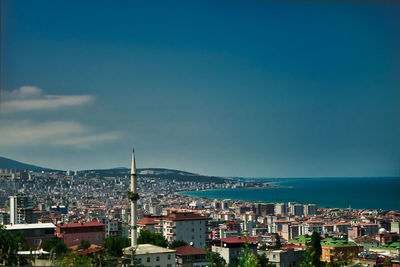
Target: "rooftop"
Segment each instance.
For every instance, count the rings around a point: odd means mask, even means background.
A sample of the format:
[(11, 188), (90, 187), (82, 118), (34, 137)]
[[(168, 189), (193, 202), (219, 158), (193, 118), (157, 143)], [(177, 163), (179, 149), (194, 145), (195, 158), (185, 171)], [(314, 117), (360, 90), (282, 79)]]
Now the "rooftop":
[(247, 237), (247, 239), (241, 236), (238, 236), (234, 237), (230, 237), (219, 239), (219, 240), (223, 242), (232, 244), (234, 243), (241, 244), (239, 243), (253, 242), (257, 242), (257, 238), (253, 237)]
[(86, 227), (103, 226), (105, 225), (97, 221), (91, 221), (93, 222), (76, 223), (61, 224), (57, 224), (57, 227), (62, 228), (71, 228)]
[(289, 241), (291, 243), (295, 243), (306, 244), (311, 242), (311, 236), (306, 235), (302, 235), (300, 236), (299, 236)]
[(400, 242), (394, 242), (390, 244), (386, 244), (382, 246), (377, 247), (374, 249), (381, 249), (396, 250), (400, 248)]
[(167, 216), (166, 216), (162, 219), (168, 221), (170, 220), (175, 221), (184, 221), (189, 220), (187, 221), (196, 220), (208, 220), (208, 218), (192, 212), (174, 212), (172, 213), (171, 213)]
[[(136, 255), (154, 254), (157, 253), (175, 253), (175, 250), (173, 250), (149, 244), (139, 244), (136, 249), (135, 254)], [(131, 254), (132, 247), (128, 247), (124, 249), (124, 254), (128, 254), (127, 255)]]
[(37, 223), (35, 224), (19, 224), (9, 225), (5, 225), (7, 231), (8, 230), (17, 230), (32, 229), (36, 229), (51, 228), (55, 228), (56, 226), (52, 223)]
[(353, 246), (357, 246), (357, 244), (353, 242), (341, 239), (329, 238), (327, 238), (321, 241), (321, 246), (330, 247), (344, 247)]
[(156, 224), (159, 223), (155, 220), (158, 220), (163, 217), (165, 216), (157, 215), (145, 215), (145, 217), (138, 220), (137, 223), (137, 224), (142, 225), (149, 225)]
[(175, 248), (176, 252), (176, 255), (201, 255), (206, 254), (206, 251), (203, 249), (193, 247), (189, 245), (185, 246), (183, 246)]

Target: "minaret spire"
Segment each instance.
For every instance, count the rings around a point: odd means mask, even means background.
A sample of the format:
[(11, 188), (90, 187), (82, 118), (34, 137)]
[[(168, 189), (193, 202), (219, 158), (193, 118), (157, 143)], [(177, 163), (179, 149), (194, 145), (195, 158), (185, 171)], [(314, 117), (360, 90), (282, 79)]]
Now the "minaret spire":
[(132, 154), (131, 175), (131, 185), (129, 197), (131, 201), (131, 246), (133, 250), (136, 247), (137, 243), (137, 200), (139, 197), (137, 193), (137, 185), (136, 168), (134, 150), (133, 148)]

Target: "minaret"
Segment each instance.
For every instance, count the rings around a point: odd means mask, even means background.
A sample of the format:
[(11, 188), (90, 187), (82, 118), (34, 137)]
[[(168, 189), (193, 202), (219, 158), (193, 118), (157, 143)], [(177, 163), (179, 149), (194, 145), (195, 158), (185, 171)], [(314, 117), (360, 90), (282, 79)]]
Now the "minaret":
[(131, 179), (131, 193), (130, 197), (131, 201), (131, 246), (133, 250), (136, 247), (137, 243), (137, 201), (138, 197), (137, 190), (137, 184), (136, 169), (135, 162), (134, 149), (132, 152)]

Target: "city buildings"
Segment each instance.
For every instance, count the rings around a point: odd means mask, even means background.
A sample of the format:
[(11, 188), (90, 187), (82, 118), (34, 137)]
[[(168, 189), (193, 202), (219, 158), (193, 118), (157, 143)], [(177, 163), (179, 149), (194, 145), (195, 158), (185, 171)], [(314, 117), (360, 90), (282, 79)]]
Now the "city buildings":
[(155, 227), (166, 237), (169, 242), (172, 242), (176, 240), (181, 240), (198, 248), (203, 248), (206, 243), (206, 233), (208, 233), (207, 224), (207, 218), (198, 214), (191, 212), (175, 212), (156, 220), (160, 223)]
[(330, 238), (326, 238), (321, 241), (321, 246), (322, 250), (321, 261), (326, 262), (331, 262), (339, 260), (345, 260), (353, 258), (357, 256), (360, 251), (361, 247), (355, 243), (350, 241), (340, 239)]
[(257, 239), (254, 237), (236, 236), (238, 237), (234, 237), (222, 238), (217, 240), (213, 240), (211, 248), (212, 251), (218, 253), (225, 259), (226, 263), (230, 264), (233, 260), (242, 255), (244, 250), (246, 243), (250, 252), (250, 253), (257, 254)]
[[(175, 266), (175, 250), (165, 248), (149, 244), (139, 244), (134, 252), (134, 258), (137, 263), (143, 265), (147, 267), (159, 267), (163, 266), (167, 267), (171, 267)], [(132, 247), (124, 248), (124, 255), (128, 258), (130, 258), (132, 254)]]
[(11, 233), (21, 232), (30, 247), (36, 249), (41, 248), (44, 242), (49, 239), (55, 238), (55, 232), (56, 226), (51, 223), (43, 223), (41, 224), (14, 224), (5, 226), (6, 230)]
[(192, 267), (196, 266), (197, 267), (209, 266), (212, 264), (206, 258), (206, 252), (204, 249), (196, 248), (192, 246), (183, 246), (175, 248), (176, 254), (176, 261), (177, 267)]
[(71, 223), (66, 224), (62, 223), (56, 225), (56, 230), (57, 236), (63, 240), (63, 241), (68, 247), (73, 246), (80, 244), (82, 240), (86, 240), (93, 244), (99, 245), (103, 245), (104, 241), (105, 231), (105, 225), (97, 221), (91, 221), (93, 222)]

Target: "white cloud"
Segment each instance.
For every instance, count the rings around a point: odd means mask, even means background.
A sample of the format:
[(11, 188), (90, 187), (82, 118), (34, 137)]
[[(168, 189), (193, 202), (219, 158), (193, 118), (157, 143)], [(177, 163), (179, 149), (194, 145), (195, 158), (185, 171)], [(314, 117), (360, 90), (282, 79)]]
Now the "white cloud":
[(103, 142), (114, 141), (120, 138), (121, 134), (117, 132), (110, 132), (91, 134), (88, 128), (81, 123), (69, 121), (57, 121), (36, 123), (32, 121), (26, 121), (8, 122), (2, 121), (0, 129), (0, 146), (39, 145), (46, 145), (71, 146), (79, 148), (86, 148), (96, 143)]
[(35, 110), (54, 109), (61, 107), (74, 106), (81, 105), (91, 102), (94, 96), (88, 95), (53, 95), (43, 94), (43, 90), (34, 86), (23, 86), (19, 88), (11, 91), (3, 90), (2, 95), (1, 111), (5, 113), (9, 113), (21, 111)]
[(83, 136), (68, 138), (55, 140), (54, 144), (63, 145), (84, 146), (88, 146), (86, 145), (98, 142), (111, 141), (116, 140), (120, 138), (121, 134), (117, 132), (107, 132), (109, 133), (105, 133), (88, 136)]

